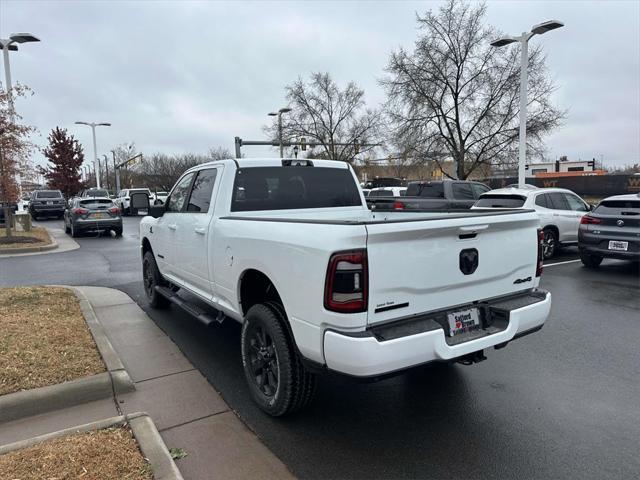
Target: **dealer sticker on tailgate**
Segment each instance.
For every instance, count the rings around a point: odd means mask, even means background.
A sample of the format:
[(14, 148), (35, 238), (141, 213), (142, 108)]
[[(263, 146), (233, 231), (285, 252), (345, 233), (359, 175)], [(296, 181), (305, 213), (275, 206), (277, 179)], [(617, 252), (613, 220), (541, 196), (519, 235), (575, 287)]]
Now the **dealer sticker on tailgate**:
[(468, 332), (469, 331), (477, 329), (480, 327), (480, 316), (477, 308), (472, 308), (449, 313), (447, 315), (449, 327), (449, 336), (453, 336)]

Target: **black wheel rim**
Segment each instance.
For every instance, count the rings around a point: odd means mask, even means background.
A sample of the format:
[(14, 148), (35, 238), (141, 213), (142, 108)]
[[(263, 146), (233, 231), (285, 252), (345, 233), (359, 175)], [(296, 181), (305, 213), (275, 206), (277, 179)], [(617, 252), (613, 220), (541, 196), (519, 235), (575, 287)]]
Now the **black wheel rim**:
[(155, 282), (153, 274), (149, 265), (149, 261), (144, 261), (144, 273), (143, 277), (145, 290), (148, 297), (152, 296), (154, 292)]
[(278, 390), (279, 376), (278, 359), (273, 340), (266, 330), (261, 326), (257, 326), (249, 332), (248, 340), (249, 342), (249, 364), (254, 382), (260, 391), (267, 397), (273, 397)]
[(543, 245), (543, 252), (544, 258), (548, 258), (552, 256), (555, 250), (555, 236), (550, 232), (545, 232), (544, 236)]

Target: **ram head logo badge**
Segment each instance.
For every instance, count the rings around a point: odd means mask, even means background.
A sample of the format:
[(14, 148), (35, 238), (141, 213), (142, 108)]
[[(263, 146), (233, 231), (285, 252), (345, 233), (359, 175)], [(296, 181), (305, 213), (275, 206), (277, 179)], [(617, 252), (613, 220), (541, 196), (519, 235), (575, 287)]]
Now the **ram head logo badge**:
[(461, 271), (464, 275), (469, 275), (475, 272), (478, 266), (479, 262), (479, 255), (477, 249), (473, 248), (474, 249), (465, 249), (460, 252), (459, 259), (459, 267)]

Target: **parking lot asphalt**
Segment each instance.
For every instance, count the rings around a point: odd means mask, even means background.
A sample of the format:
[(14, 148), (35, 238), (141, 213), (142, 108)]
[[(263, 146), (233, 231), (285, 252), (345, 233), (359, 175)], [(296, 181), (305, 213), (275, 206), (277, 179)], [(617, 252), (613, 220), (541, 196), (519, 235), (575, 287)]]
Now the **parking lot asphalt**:
[[(426, 366), (392, 378), (372, 383), (357, 383), (339, 376), (322, 376), (317, 397), (308, 410), (284, 419), (267, 418), (250, 400), (240, 363), (239, 326), (230, 320), (207, 330), (178, 309), (159, 311), (149, 309), (143, 294), (137, 232), (138, 218), (126, 218), (123, 238), (78, 238), (79, 251), (29, 257), (0, 259), (0, 286), (51, 283), (111, 286), (128, 293), (172, 339), (262, 441), (300, 478), (636, 478), (640, 468), (636, 442), (640, 436), (640, 354), (640, 277), (637, 265), (606, 259), (598, 270), (587, 270), (576, 260), (576, 249), (568, 249), (546, 266), (541, 285), (553, 293), (552, 313), (541, 332), (518, 340), (503, 349), (486, 351), (487, 361), (471, 366)], [(61, 221), (47, 221), (40, 224), (61, 229)]]

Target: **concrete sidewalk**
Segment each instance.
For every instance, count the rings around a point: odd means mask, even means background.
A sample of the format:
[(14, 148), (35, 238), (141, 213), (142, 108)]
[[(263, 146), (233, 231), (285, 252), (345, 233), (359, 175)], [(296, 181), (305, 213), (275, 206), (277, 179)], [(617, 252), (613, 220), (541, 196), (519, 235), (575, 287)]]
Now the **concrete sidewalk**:
[(175, 345), (127, 295), (117, 290), (99, 287), (80, 287), (91, 304), (106, 333), (134, 382), (137, 390), (115, 397), (2, 424), (0, 430), (0, 445), (10, 443), (71, 426), (129, 413), (144, 411), (149, 413), (168, 448), (183, 448), (189, 455), (176, 462), (185, 479), (231, 478), (274, 479), (293, 478), (287, 467), (271, 453), (231, 410), (215, 390), (182, 354)]

